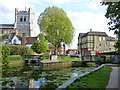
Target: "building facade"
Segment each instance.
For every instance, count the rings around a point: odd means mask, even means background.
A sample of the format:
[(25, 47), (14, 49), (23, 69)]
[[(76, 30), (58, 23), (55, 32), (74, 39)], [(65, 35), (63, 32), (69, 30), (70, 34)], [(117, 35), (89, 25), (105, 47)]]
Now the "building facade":
[(89, 32), (85, 33), (79, 33), (78, 40), (78, 46), (77, 44), (78, 48), (78, 53), (82, 55), (95, 55), (96, 53), (97, 50), (99, 53), (110, 51), (114, 51), (115, 49), (113, 45), (115, 44), (117, 40), (115, 38), (111, 37), (112, 38), (108, 37), (108, 35), (104, 32), (99, 32), (90, 30)]

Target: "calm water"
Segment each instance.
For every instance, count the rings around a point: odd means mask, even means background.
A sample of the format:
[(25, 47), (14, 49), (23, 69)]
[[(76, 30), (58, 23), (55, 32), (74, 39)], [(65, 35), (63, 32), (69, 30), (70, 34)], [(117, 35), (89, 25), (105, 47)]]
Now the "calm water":
[(61, 85), (65, 82), (72, 77), (77, 76), (79, 74), (85, 73), (85, 72), (93, 70), (96, 67), (77, 67), (63, 68), (58, 70), (44, 71), (36, 69), (36, 70), (31, 67), (19, 66), (21, 67), (16, 67), (12, 68), (2, 69), (2, 78), (0, 78), (0, 84), (2, 87), (13, 88), (56, 88)]

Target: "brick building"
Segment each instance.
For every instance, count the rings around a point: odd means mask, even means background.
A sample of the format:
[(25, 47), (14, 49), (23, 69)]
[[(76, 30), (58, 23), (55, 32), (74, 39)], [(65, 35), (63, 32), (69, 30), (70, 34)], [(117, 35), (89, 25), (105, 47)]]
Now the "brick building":
[[(61, 48), (60, 46), (57, 51), (58, 53), (57, 54), (60, 55), (66, 55), (66, 51), (65, 46), (64, 44), (61, 44)], [(49, 44), (49, 49), (51, 50), (51, 54), (56, 54), (56, 49), (54, 48), (56, 47), (51, 44)]]
[(105, 32), (101, 32), (95, 31), (90, 30), (89, 32), (85, 33), (79, 33), (78, 40), (78, 44), (77, 45), (78, 49), (78, 53), (82, 55), (95, 55), (96, 51), (101, 52), (99, 53), (104, 52), (111, 51), (115, 51), (115, 49), (113, 45), (118, 41), (114, 38), (113, 37), (109, 37)]

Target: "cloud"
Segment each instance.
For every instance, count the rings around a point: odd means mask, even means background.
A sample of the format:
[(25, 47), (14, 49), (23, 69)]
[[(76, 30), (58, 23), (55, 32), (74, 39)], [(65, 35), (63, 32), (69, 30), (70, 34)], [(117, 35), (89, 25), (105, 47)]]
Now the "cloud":
[(79, 33), (82, 32), (80, 33), (85, 33), (91, 30), (90, 29), (94, 30), (92, 31), (97, 31), (106, 32), (109, 36), (113, 36), (113, 31), (109, 32), (107, 24), (109, 20), (105, 18), (104, 13), (96, 13), (84, 11), (85, 12), (77, 12), (67, 11), (67, 14), (70, 19), (72, 22), (72, 23), (76, 30), (72, 45), (70, 45), (72, 46), (67, 48), (77, 48), (78, 38)]

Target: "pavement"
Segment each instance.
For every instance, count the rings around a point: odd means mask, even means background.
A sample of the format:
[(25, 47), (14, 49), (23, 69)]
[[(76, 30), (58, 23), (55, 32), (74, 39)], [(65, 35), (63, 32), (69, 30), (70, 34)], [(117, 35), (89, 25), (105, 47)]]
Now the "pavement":
[(106, 88), (106, 90), (115, 89), (116, 90), (120, 90), (120, 67), (112, 67), (112, 73), (111, 71), (109, 82)]

